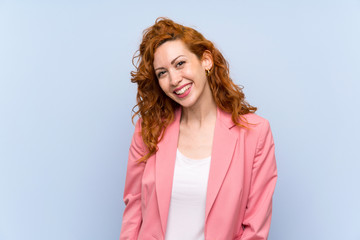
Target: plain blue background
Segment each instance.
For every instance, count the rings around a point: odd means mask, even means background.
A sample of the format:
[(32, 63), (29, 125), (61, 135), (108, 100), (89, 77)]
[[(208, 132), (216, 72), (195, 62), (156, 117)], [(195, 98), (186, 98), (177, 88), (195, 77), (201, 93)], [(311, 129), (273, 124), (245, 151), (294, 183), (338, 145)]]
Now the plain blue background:
[(275, 141), (279, 177), (274, 197), (273, 216), (269, 240), (337, 239), (360, 240), (360, 160), (359, 156), (360, 116), (360, 4), (359, 0), (251, 1), (15, 1), (0, 0), (0, 240), (103, 240), (118, 239), (124, 205), (122, 199), (128, 150), (134, 127), (131, 122), (131, 110), (135, 102), (136, 86), (130, 82), (131, 60), (140, 42), (143, 30), (154, 23), (158, 16), (167, 16), (180, 23), (196, 28), (215, 44), (229, 61), (231, 75), (235, 82), (242, 85), (248, 101), (259, 108), (257, 113), (270, 121)]

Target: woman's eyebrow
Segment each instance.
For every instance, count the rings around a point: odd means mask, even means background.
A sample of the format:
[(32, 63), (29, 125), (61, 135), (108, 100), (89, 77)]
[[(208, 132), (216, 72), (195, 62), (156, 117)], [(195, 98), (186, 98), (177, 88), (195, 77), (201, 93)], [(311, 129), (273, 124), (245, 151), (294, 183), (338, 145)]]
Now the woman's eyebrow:
[[(171, 66), (179, 57), (184, 56), (186, 55), (184, 55), (180, 55), (178, 56), (171, 61)], [(160, 68), (156, 68), (155, 71), (160, 69), (164, 69), (164, 67), (158, 67)]]
[(184, 56), (186, 55), (181, 55), (177, 56), (175, 59), (174, 58), (171, 62), (172, 65), (179, 57)]

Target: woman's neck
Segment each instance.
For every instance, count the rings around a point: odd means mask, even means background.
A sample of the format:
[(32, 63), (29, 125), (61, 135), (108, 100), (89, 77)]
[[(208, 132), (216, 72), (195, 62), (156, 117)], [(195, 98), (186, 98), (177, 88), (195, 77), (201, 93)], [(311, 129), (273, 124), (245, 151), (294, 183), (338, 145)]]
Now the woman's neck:
[(195, 106), (188, 108), (186, 108), (182, 107), (182, 113), (181, 120), (180, 120), (182, 124), (193, 128), (201, 128), (205, 123), (208, 124), (215, 123), (217, 112), (217, 107), (215, 102), (213, 98), (211, 97), (209, 101), (206, 101), (206, 104), (199, 104)]

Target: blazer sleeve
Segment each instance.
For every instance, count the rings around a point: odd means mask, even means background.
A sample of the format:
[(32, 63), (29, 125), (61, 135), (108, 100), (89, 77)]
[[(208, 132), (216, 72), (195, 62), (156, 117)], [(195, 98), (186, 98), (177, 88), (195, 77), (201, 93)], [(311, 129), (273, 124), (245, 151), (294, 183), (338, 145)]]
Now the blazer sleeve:
[(252, 168), (251, 185), (246, 209), (243, 222), (243, 232), (241, 240), (263, 240), (267, 239), (270, 227), (272, 211), (272, 199), (277, 179), (277, 170), (275, 156), (275, 150), (273, 138), (269, 123), (266, 119), (262, 124), (259, 136)]
[(143, 156), (145, 152), (145, 145), (142, 139), (141, 134), (141, 129), (140, 118), (136, 123), (135, 127), (135, 131), (133, 135), (129, 151), (124, 191), (124, 197), (125, 209), (123, 215), (120, 237), (120, 240), (136, 240), (138, 236), (139, 230), (142, 222), (141, 203), (141, 186), (143, 171), (144, 173), (145, 163), (138, 163), (137, 160)]

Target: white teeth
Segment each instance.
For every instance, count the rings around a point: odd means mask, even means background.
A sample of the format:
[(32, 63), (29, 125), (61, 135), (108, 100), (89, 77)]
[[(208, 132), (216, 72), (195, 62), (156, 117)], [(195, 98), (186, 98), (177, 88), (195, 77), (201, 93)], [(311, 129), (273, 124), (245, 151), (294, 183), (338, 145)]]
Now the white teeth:
[(191, 84), (189, 84), (187, 85), (181, 89), (177, 91), (174, 92), (179, 95), (180, 95), (184, 93), (184, 92), (190, 88)]

